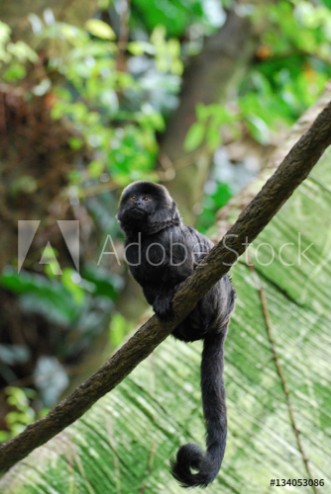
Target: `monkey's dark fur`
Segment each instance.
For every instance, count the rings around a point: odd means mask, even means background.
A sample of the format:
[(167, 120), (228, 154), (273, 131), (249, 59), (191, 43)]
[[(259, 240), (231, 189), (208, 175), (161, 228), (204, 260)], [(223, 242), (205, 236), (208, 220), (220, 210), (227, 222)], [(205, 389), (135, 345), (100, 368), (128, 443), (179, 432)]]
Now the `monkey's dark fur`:
[[(161, 321), (171, 316), (171, 302), (176, 289), (192, 272), (213, 245), (210, 240), (192, 228), (183, 224), (175, 203), (165, 187), (147, 182), (134, 182), (123, 191), (120, 202), (118, 217), (119, 222), (126, 235), (126, 258), (133, 276), (142, 287), (145, 296)], [(202, 401), (207, 433), (206, 442), (207, 449), (205, 453), (195, 444), (184, 445), (178, 451), (176, 460), (172, 465), (173, 476), (185, 487), (206, 486), (214, 480), (221, 466), (225, 450), (227, 429), (225, 390), (223, 380), (223, 347), (231, 312), (234, 306), (234, 292), (228, 276), (224, 276), (199, 302), (196, 307), (190, 314), (173, 332), (174, 337), (187, 342), (204, 339), (201, 368), (201, 379)]]

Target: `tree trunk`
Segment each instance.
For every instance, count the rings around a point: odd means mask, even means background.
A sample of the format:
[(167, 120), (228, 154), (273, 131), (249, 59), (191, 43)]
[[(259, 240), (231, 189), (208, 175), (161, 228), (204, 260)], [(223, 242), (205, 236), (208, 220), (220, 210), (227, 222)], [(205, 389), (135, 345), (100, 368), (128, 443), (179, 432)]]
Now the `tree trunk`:
[(247, 18), (238, 16), (235, 12), (231, 10), (223, 27), (214, 35), (207, 39), (204, 47), (201, 53), (193, 59), (185, 74), (183, 84), (182, 93), (179, 106), (171, 118), (160, 149), (160, 162), (170, 163), (175, 175), (174, 180), (167, 185), (171, 193), (175, 198), (185, 221), (190, 224), (194, 224), (196, 215), (195, 211), (201, 200), (203, 193), (203, 187), (209, 173), (212, 159), (211, 153), (202, 147), (189, 154), (184, 149), (184, 142), (188, 131), (196, 119), (195, 109), (198, 102), (205, 105), (223, 103), (237, 91), (238, 82), (245, 71), (254, 52), (257, 41), (253, 34), (251, 23)]

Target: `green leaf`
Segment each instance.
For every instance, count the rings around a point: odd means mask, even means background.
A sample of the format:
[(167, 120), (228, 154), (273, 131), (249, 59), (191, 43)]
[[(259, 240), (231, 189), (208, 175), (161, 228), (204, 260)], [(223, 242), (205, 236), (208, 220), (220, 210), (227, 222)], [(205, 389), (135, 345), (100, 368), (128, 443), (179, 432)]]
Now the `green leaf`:
[(203, 141), (205, 134), (206, 130), (204, 125), (203, 124), (199, 122), (195, 122), (191, 127), (188, 132), (185, 139), (184, 144), (184, 149), (189, 152), (194, 150), (200, 146)]
[(137, 56), (143, 55), (144, 53), (148, 54), (153, 55), (155, 54), (155, 50), (154, 46), (150, 43), (145, 41), (133, 41), (128, 43), (128, 49), (131, 54)]
[(220, 146), (222, 140), (221, 136), (220, 127), (219, 125), (209, 125), (207, 129), (206, 135), (206, 139), (209, 150), (213, 152)]
[(199, 102), (196, 106), (196, 108), (197, 120), (202, 123), (203, 122), (204, 122), (210, 117), (211, 111), (210, 109), (211, 105), (207, 105), (200, 103)]
[(97, 160), (93, 160), (93, 161), (89, 163), (88, 167), (88, 171), (91, 178), (99, 178), (101, 174), (104, 170), (104, 164), (101, 162)]
[(74, 270), (69, 268), (65, 268), (61, 277), (62, 284), (71, 294), (74, 300), (77, 304), (82, 305), (85, 299), (85, 293), (84, 289), (80, 286), (81, 278), (79, 274)]
[(82, 149), (83, 145), (82, 139), (76, 136), (75, 136), (68, 138), (68, 143), (71, 149), (75, 150), (79, 150)]
[(26, 70), (24, 66), (22, 64), (18, 63), (11, 63), (9, 67), (4, 72), (4, 76), (3, 74), (4, 79), (8, 82), (12, 82), (21, 80), (22, 79), (26, 76)]
[(109, 329), (109, 339), (111, 344), (113, 348), (117, 348), (123, 341), (125, 336), (129, 332), (131, 328), (128, 328), (128, 324), (125, 318), (119, 313), (114, 313), (112, 317)]
[(251, 115), (247, 120), (247, 124), (250, 131), (252, 135), (256, 140), (258, 142), (262, 144), (262, 145), (266, 145), (270, 143), (270, 139), (271, 137), (269, 129), (265, 122), (264, 122), (262, 118), (260, 118), (256, 115)]
[(85, 24), (86, 29), (92, 34), (97, 37), (103, 39), (110, 40), (114, 40), (116, 37), (114, 32), (112, 28), (106, 23), (98, 19), (89, 19)]
[(5, 22), (0, 21), (0, 46), (3, 45), (5, 45), (10, 39), (11, 33), (11, 29), (8, 24), (3, 23)]

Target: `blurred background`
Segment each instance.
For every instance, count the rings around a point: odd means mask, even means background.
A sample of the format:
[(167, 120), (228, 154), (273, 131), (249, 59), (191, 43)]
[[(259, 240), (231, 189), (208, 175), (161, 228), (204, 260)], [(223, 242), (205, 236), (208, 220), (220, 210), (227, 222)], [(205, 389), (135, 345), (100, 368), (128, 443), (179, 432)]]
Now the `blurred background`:
[[(49, 409), (101, 364), (146, 315), (146, 306), (139, 289), (129, 276), (123, 260), (123, 237), (116, 220), (118, 199), (123, 187), (132, 181), (141, 179), (163, 182), (175, 197), (185, 222), (218, 239), (229, 224), (219, 211), (264, 169), (273, 152), (284, 140), (290, 127), (319, 98), (331, 76), (331, 0), (238, 1), (231, 0), (23, 0), (19, 2), (2, 2), (0, 6), (0, 221), (0, 440), (8, 440)], [(59, 225), (58, 220), (79, 221), (79, 270)], [(18, 260), (18, 221), (38, 221), (24, 259)], [(239, 195), (239, 209), (245, 204), (245, 197)]]

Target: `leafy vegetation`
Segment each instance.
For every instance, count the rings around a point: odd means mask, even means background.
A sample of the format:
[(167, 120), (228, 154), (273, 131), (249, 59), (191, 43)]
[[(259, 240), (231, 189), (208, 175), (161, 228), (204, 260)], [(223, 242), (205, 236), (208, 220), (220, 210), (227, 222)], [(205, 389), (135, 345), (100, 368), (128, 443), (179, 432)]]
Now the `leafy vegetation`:
[(22, 80), (27, 74), (26, 65), (27, 61), (33, 63), (37, 61), (37, 55), (33, 49), (26, 43), (22, 40), (15, 42), (11, 40), (12, 30), (8, 25), (0, 21), (0, 68), (3, 80), (10, 83)]
[(4, 393), (6, 397), (6, 401), (11, 410), (6, 414), (6, 422), (7, 430), (0, 430), (0, 441), (5, 441), (14, 437), (25, 429), (27, 425), (32, 423), (43, 416), (47, 413), (47, 409), (43, 408), (37, 413), (30, 403), (35, 399), (37, 394), (35, 390), (28, 388), (22, 388), (10, 386), (5, 389)]

